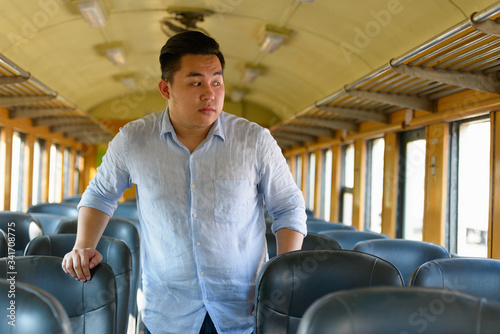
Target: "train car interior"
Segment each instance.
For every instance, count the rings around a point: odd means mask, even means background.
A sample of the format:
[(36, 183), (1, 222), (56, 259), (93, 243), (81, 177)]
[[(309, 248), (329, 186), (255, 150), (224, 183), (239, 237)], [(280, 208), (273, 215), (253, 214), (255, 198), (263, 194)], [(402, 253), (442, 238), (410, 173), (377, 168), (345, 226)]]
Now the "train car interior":
[(305, 202), (307, 234), (301, 250), (278, 255), (272, 215), (266, 211), (261, 223), (266, 225), (267, 260), (255, 283), (254, 333), (392, 333), (446, 333), (453, 323), (453, 333), (495, 333), (500, 327), (500, 157), (500, 1), (488, 0), (254, 0), (5, 0), (0, 2), (0, 257), (0, 333), (147, 334), (141, 312), (144, 303), (141, 266), (144, 231), (136, 185), (124, 192), (97, 248), (105, 255), (102, 263), (92, 269), (93, 280), (78, 283), (61, 269), (63, 255), (72, 250), (77, 230), (78, 204), (91, 179), (95, 177), (111, 142), (126, 124), (165, 109), (168, 103), (157, 90), (161, 75), (159, 51), (168, 39), (181, 32), (197, 31), (216, 39), (226, 60), (223, 76), (225, 91), (224, 112), (249, 120), (268, 130), (278, 145)]

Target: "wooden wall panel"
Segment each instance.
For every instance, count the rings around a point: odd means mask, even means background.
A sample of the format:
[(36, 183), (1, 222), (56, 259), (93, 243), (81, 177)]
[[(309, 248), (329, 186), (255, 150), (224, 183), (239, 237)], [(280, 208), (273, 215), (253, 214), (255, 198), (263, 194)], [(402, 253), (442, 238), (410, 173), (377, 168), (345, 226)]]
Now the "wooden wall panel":
[(491, 181), (490, 186), (490, 205), (488, 243), (488, 257), (500, 259), (500, 111), (491, 113), (491, 144), (490, 177)]
[(445, 246), (446, 210), (447, 206), (447, 180), (448, 176), (449, 128), (449, 123), (441, 123), (430, 126), (426, 128), (426, 166), (425, 189), (423, 232), (423, 240)]
[(11, 196), (11, 181), (12, 159), (12, 144), (13, 132), (12, 128), (2, 128), (1, 133), (1, 141), (4, 145), (3, 150), (5, 154), (5, 159), (2, 163), (2, 169), (4, 170), (4, 174), (3, 197), (3, 210), (10, 210)]
[(383, 195), (382, 220), (382, 228), (381, 232), (392, 238), (396, 237), (397, 200), (398, 192), (399, 168), (399, 141), (397, 133), (387, 133), (384, 138), (385, 143), (384, 158), (384, 172)]
[(364, 228), (364, 217), (365, 201), (365, 197), (366, 169), (366, 140), (358, 140), (354, 142), (355, 150), (354, 173), (353, 205), (352, 220), (352, 224), (357, 230), (362, 231)]
[(339, 222), (340, 218), (340, 207), (339, 209), (340, 198), (341, 178), (342, 158), (341, 154), (342, 150), (341, 145), (333, 145), (332, 148), (332, 169), (331, 192), (330, 220), (332, 222)]

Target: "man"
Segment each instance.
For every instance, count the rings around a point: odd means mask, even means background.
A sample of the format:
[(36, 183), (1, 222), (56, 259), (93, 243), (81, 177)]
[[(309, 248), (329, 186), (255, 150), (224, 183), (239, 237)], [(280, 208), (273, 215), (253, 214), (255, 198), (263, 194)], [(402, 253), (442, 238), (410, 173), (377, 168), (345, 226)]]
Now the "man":
[(284, 157), (268, 130), (246, 120), (222, 112), (224, 97), (223, 56), (216, 41), (198, 32), (185, 32), (170, 38), (161, 51), (162, 79), (159, 83), (159, 90), (168, 103), (168, 109), (127, 124), (112, 141), (95, 178), (90, 183), (79, 204), (78, 233), (74, 249), (63, 259), (63, 270), (82, 282), (90, 279), (90, 270), (103, 259), (95, 248), (125, 189), (136, 183), (138, 211), (141, 223), (141, 256), (144, 297), (143, 321), (151, 333), (251, 333), (253, 325), (252, 315), (256, 278), (267, 257), (263, 200), (274, 219), (273, 230), (277, 239), (278, 254), (300, 249), (306, 232), (304, 200), (290, 173)]

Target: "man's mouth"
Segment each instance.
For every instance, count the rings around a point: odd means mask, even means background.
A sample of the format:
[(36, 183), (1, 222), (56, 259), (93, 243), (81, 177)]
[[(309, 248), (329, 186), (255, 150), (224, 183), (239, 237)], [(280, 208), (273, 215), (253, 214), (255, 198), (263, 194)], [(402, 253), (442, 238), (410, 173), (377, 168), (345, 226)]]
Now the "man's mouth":
[(215, 112), (215, 108), (209, 107), (205, 107), (198, 110), (203, 113), (208, 114)]

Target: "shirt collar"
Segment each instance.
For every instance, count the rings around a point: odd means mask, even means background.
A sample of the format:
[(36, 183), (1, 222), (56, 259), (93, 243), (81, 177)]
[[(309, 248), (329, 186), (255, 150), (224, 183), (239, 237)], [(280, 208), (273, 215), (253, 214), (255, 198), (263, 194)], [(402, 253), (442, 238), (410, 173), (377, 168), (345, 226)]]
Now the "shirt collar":
[[(216, 136), (220, 137), (225, 142), (225, 138), (222, 119), (225, 113), (221, 111), (221, 113), (212, 126), (207, 136), (207, 137)], [(169, 133), (175, 134), (175, 131), (171, 122), (169, 115), (169, 111), (168, 107), (164, 110), (164, 115), (161, 130), (161, 137)]]

